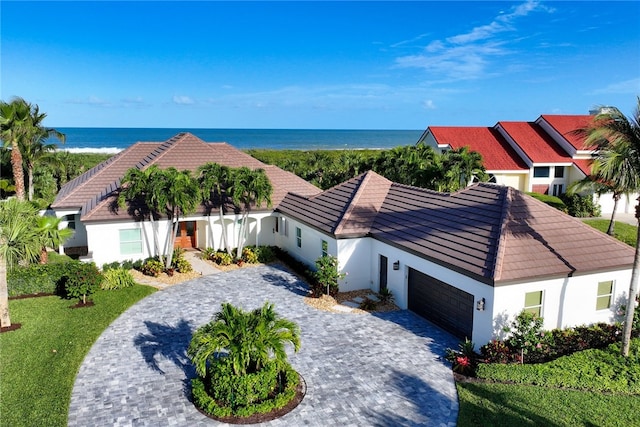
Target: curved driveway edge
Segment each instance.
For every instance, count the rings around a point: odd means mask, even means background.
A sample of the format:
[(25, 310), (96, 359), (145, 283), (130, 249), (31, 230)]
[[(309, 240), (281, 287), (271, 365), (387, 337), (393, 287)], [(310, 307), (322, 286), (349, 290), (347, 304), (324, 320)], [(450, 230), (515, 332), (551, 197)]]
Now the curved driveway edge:
[(267, 300), (273, 303), (279, 314), (298, 323), (302, 332), (302, 345), (299, 354), (290, 353), (290, 362), (307, 382), (307, 394), (298, 407), (284, 417), (264, 424), (271, 426), (365, 426), (413, 425), (428, 426), (456, 426), (458, 400), (452, 373), (443, 359), (445, 348), (457, 346), (457, 339), (407, 310), (372, 315), (323, 312), (303, 303), (307, 288), (297, 277), (278, 266), (259, 266), (204, 277), (157, 292), (134, 305), (111, 324), (98, 339), (84, 360), (75, 381), (69, 411), (69, 426), (211, 426), (223, 425), (199, 413), (189, 400), (188, 383), (196, 375), (185, 354), (193, 331), (210, 320), (224, 301), (249, 309), (259, 307)]

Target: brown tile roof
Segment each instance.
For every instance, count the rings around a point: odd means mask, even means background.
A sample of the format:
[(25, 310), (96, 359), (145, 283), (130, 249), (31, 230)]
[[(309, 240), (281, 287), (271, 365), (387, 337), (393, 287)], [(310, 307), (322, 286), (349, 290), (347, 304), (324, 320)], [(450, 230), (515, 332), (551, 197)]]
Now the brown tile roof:
[(471, 150), (480, 153), (483, 159), (483, 165), (487, 171), (522, 170), (529, 170), (526, 164), (498, 131), (492, 128), (486, 127), (454, 127), (430, 126), (429, 129), (438, 144), (451, 146), (454, 149), (459, 149), (467, 146)]
[(305, 197), (291, 194), (286, 196), (278, 208), (280, 212), (299, 218), (304, 218), (305, 222), (321, 231), (340, 237), (345, 237), (361, 235), (368, 233), (371, 225), (391, 185), (390, 181), (374, 172), (369, 171), (312, 197)]
[[(295, 192), (308, 196), (318, 194), (321, 190), (300, 178), (276, 167), (266, 165), (247, 154), (225, 143), (207, 143), (189, 133), (181, 133), (164, 142), (139, 142), (66, 184), (60, 191), (52, 205), (54, 209), (81, 208), (81, 221), (114, 220), (126, 210), (113, 210), (121, 179), (129, 168), (136, 167), (143, 169), (153, 164), (163, 168), (174, 167), (180, 170), (188, 169), (195, 172), (199, 166), (207, 162), (214, 162), (231, 167), (246, 166), (253, 169), (264, 168), (274, 187), (272, 198), (273, 206), (277, 206), (288, 192)], [(126, 214), (119, 218), (130, 218)]]
[[(287, 195), (278, 210), (336, 237), (370, 236), (489, 284), (496, 285), (536, 278), (565, 276), (601, 270), (627, 268), (632, 265), (634, 253), (632, 248), (553, 208), (513, 188), (483, 183), (477, 184), (455, 193), (442, 193), (378, 180), (379, 175), (369, 172), (313, 197)], [(357, 206), (362, 206), (363, 215), (356, 216), (360, 220), (351, 222), (347, 213), (358, 212)], [(361, 204), (363, 200), (373, 201)]]

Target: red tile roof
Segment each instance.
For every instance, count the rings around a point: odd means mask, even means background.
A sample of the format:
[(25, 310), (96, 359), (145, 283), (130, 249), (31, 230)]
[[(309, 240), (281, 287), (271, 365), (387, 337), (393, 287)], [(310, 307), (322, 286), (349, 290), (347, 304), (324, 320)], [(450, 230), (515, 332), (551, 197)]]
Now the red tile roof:
[(584, 138), (578, 136), (573, 133), (574, 131), (585, 127), (592, 121), (594, 116), (588, 115), (541, 115), (539, 119), (543, 120), (561, 135), (577, 150), (588, 150), (584, 145)]
[[(384, 185), (374, 184), (379, 177), (371, 171), (314, 197), (288, 195), (277, 210), (337, 238), (343, 237), (339, 233), (349, 229), (349, 236), (372, 237), (494, 286), (545, 277), (559, 277), (602, 270), (629, 268), (633, 262), (634, 252), (632, 248), (553, 208), (512, 188), (483, 183), (474, 185), (455, 193), (440, 193), (420, 188), (381, 181)], [(364, 198), (375, 202), (362, 207), (363, 214), (355, 227), (339, 227), (350, 222), (346, 214), (351, 206), (356, 206)], [(384, 194), (384, 202), (379, 203)]]
[(182, 170), (196, 171), (198, 167), (207, 162), (214, 162), (231, 167), (246, 166), (253, 169), (264, 168), (274, 188), (272, 199), (273, 206), (277, 206), (288, 192), (295, 192), (308, 196), (318, 194), (321, 190), (301, 178), (273, 166), (268, 166), (247, 154), (225, 143), (207, 143), (189, 133), (181, 133), (164, 142), (139, 142), (64, 185), (51, 207), (55, 209), (81, 209), (81, 221), (125, 219), (131, 218), (125, 211), (114, 209), (121, 178), (132, 167), (143, 169), (153, 164), (162, 168), (173, 167)]
[(462, 148), (466, 146), (482, 155), (484, 167), (488, 171), (521, 170), (527, 170), (528, 168), (526, 164), (517, 154), (507, 142), (495, 129), (487, 127), (450, 127), (430, 126), (429, 129), (436, 141), (440, 145), (448, 145), (455, 149)]
[(533, 163), (570, 163), (574, 160), (537, 124), (532, 122), (498, 122), (497, 127), (501, 127), (522, 150)]

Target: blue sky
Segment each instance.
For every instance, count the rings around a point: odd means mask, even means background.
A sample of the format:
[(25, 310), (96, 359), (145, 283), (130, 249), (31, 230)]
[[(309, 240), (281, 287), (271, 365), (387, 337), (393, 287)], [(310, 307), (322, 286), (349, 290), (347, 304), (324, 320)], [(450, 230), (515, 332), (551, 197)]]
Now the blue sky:
[(596, 105), (614, 105), (631, 116), (640, 92), (640, 1), (587, 1), (357, 2), (106, 2), (29, 2), (1, 1), (1, 55), (0, 98), (6, 101), (17, 95), (39, 105), (48, 115), (45, 125), (63, 127), (282, 128), (337, 129), (423, 129), (430, 125), (489, 126), (504, 120), (532, 121), (542, 114), (585, 114)]

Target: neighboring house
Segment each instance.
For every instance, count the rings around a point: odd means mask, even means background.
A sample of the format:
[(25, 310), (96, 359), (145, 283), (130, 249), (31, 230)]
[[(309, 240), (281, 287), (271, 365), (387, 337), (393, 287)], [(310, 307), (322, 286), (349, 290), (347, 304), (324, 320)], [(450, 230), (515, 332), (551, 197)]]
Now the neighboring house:
[[(155, 164), (161, 168), (174, 167), (180, 170), (188, 169), (194, 171), (204, 163), (213, 162), (232, 167), (264, 168), (273, 186), (272, 209), (264, 205), (251, 211), (248, 244), (274, 244), (275, 222), (273, 211), (288, 192), (311, 195), (321, 192), (318, 188), (293, 174), (271, 165), (267, 165), (226, 143), (207, 143), (188, 133), (182, 133), (164, 142), (139, 142), (64, 185), (51, 206), (58, 217), (64, 217), (69, 227), (75, 229), (75, 234), (61, 250), (82, 255), (83, 259), (94, 261), (99, 266), (107, 262), (146, 258), (155, 255), (154, 251), (151, 224), (129, 211), (128, 207), (118, 208), (116, 202), (121, 179), (129, 168), (135, 167), (142, 169)], [(180, 230), (175, 245), (184, 248), (195, 247), (222, 247), (221, 238), (222, 230), (217, 211), (207, 213), (203, 205), (196, 213), (180, 219)], [(231, 246), (235, 247), (239, 229), (240, 214), (231, 208), (224, 218), (224, 225), (227, 229)], [(156, 222), (161, 248), (165, 248), (168, 228), (171, 224), (166, 215)]]
[[(341, 273), (348, 273), (340, 283), (341, 290), (371, 289), (376, 292), (385, 287), (391, 290), (399, 307), (411, 310), (462, 338), (467, 336), (480, 345), (501, 334), (502, 330), (523, 308), (544, 316), (546, 329), (613, 320), (620, 301), (625, 301), (634, 255), (632, 248), (511, 187), (487, 183), (476, 184), (451, 194), (398, 184), (370, 171), (323, 192), (295, 175), (267, 165), (224, 143), (206, 143), (190, 134), (181, 134), (162, 143), (138, 143), (65, 185), (52, 206), (58, 216), (64, 216), (75, 225), (76, 235), (66, 249), (82, 249), (86, 258), (99, 264), (116, 260), (139, 259), (154, 255), (150, 224), (126, 209), (116, 209), (115, 203), (121, 178), (130, 167), (144, 168), (150, 165), (194, 170), (203, 163), (211, 161), (234, 167), (265, 168), (274, 188), (273, 207), (252, 210), (249, 244), (277, 245), (310, 266), (322, 255), (337, 256)], [(221, 248), (221, 226), (216, 213), (202, 210), (181, 220), (179, 246)], [(230, 236), (237, 236), (239, 212), (229, 212), (223, 220)], [(159, 222), (160, 236), (165, 236), (170, 222), (165, 218)], [(517, 170), (524, 165), (505, 156), (502, 161)], [(509, 145), (503, 141), (501, 152), (510, 153)], [(514, 132), (508, 124), (504, 129)]]
[[(557, 196), (565, 193), (569, 185), (586, 177), (590, 172), (590, 163), (592, 151), (585, 148), (582, 139), (575, 135), (574, 131), (585, 127), (594, 116), (588, 115), (542, 115), (534, 122), (498, 122), (494, 127), (451, 127), (431, 126), (425, 130), (419, 141), (442, 151), (461, 148), (466, 146), (482, 155), (485, 168), (491, 176), (491, 182), (513, 187), (521, 191), (532, 192)], [(603, 213), (611, 213), (613, 209), (613, 197), (609, 194), (600, 196), (596, 195), (595, 201), (600, 204)], [(618, 207), (620, 212), (633, 212), (637, 195), (632, 195), (629, 199), (623, 198)]]
[(276, 210), (282, 216), (278, 244), (300, 260), (310, 264), (326, 250), (338, 258), (341, 271), (348, 274), (340, 283), (341, 290), (370, 289), (377, 291), (385, 287), (392, 291), (398, 306), (415, 312), (459, 336), (472, 338), (479, 346), (499, 335), (504, 327), (524, 308), (544, 316), (546, 329), (614, 320), (617, 305), (624, 301), (630, 278), (634, 252), (632, 248), (549, 206), (511, 187), (483, 183), (449, 194), (394, 183), (373, 172), (368, 172), (315, 196), (287, 195)]

